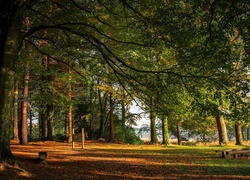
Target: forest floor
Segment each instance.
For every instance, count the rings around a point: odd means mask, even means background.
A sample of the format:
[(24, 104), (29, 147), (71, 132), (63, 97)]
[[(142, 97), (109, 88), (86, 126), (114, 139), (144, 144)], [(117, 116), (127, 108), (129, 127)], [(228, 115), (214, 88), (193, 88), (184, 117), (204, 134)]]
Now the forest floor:
[[(117, 179), (228, 179), (250, 179), (250, 159), (246, 156), (235, 159), (230, 157), (226, 158), (221, 158), (221, 154), (215, 153), (215, 149), (224, 147), (198, 147), (190, 146), (182, 147), (174, 145), (169, 146), (153, 145), (131, 145), (115, 143), (109, 143), (97, 141), (86, 141), (83, 150), (78, 143), (79, 147), (72, 149), (72, 145), (68, 143), (62, 142), (48, 141), (50, 142), (30, 142), (27, 146), (20, 145), (16, 142), (11, 142), (11, 149), (19, 165), (10, 165), (7, 163), (0, 165), (0, 180), (20, 180), (24, 179), (29, 180), (60, 180), (110, 179), (108, 180)], [(47, 152), (47, 158), (46, 163), (41, 161), (38, 157), (38, 152)]]

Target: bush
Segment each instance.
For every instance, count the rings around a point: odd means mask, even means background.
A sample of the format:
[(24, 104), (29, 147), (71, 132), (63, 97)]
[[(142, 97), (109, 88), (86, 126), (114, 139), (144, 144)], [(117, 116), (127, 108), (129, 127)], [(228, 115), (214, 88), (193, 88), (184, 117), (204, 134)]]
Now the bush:
[(130, 128), (126, 127), (127, 128), (120, 128), (116, 129), (115, 134), (115, 139), (116, 141), (130, 144), (143, 144), (144, 142), (137, 136), (136, 135), (134, 130)]
[(54, 137), (55, 140), (58, 141), (65, 141), (67, 139), (65, 134), (58, 133), (60, 134), (56, 134)]

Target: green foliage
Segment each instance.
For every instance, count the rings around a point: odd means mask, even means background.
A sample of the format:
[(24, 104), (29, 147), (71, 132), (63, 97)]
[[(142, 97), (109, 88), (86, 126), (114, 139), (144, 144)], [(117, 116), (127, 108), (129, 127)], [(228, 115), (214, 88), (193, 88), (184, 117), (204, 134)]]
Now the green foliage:
[(119, 142), (131, 144), (143, 144), (144, 142), (135, 134), (135, 130), (132, 128), (125, 127), (127, 128), (119, 127), (120, 126), (116, 127), (115, 132), (115, 138), (117, 142)]
[(198, 141), (214, 141), (217, 139), (217, 135), (216, 122), (214, 117), (206, 117), (204, 120), (201, 115), (200, 117), (198, 114), (195, 115), (181, 124), (182, 129), (185, 131), (187, 130), (191, 137), (188, 137), (188, 139), (190, 138), (194, 138)]
[[(20, 83), (27, 62), (30, 66), (30, 90), (29, 101), (39, 113), (45, 112), (46, 105), (54, 105), (53, 118), (56, 131), (59, 135), (64, 127), (65, 114), (69, 105), (73, 106), (75, 117), (75, 124), (76, 128), (85, 127), (89, 134), (97, 132), (100, 122), (100, 104), (97, 93), (99, 91), (101, 95), (112, 92), (118, 104), (122, 102), (128, 105), (135, 96), (141, 100), (145, 110), (153, 112), (159, 116), (167, 115), (172, 127), (177, 122), (182, 122), (191, 132), (208, 134), (212, 126), (208, 117), (213, 116), (218, 112), (229, 120), (234, 121), (242, 120), (249, 121), (249, 13), (249, 6), (247, 0), (231, 1), (215, 1), (211, 2), (202, 0), (196, 1), (147, 1), (143, 2), (135, 1), (56, 1), (32, 2), (27, 1), (25, 5), (19, 8), (28, 8), (24, 10), (23, 29), (20, 29), (23, 45), (19, 53), (19, 63), (16, 63), (16, 71)], [(120, 129), (122, 116), (115, 112), (116, 116), (117, 137), (119, 141), (125, 139)], [(135, 125), (135, 118), (126, 113), (126, 121)], [(41, 64), (41, 59), (45, 57), (49, 59), (48, 67)], [(106, 118), (105, 125), (106, 131), (104, 136), (108, 136), (108, 122)], [(154, 98), (155, 104), (152, 110), (150, 104), (150, 98)], [(69, 90), (74, 98), (68, 97)], [(107, 108), (104, 115), (108, 114)], [(196, 126), (200, 126), (195, 131)]]
[(53, 138), (55, 141), (66, 141), (67, 139), (66, 135), (63, 133), (58, 133), (60, 134), (55, 134)]
[[(115, 142), (121, 143), (136, 144), (143, 144), (143, 142), (136, 134), (133, 128), (129, 127), (127, 127), (121, 126), (120, 122), (119, 121), (118, 123), (116, 118), (115, 125), (115, 131), (114, 135), (115, 139)], [(106, 124), (104, 134), (102, 136), (103, 139), (108, 140), (109, 138), (109, 126), (107, 125)], [(97, 134), (99, 132), (93, 132)]]

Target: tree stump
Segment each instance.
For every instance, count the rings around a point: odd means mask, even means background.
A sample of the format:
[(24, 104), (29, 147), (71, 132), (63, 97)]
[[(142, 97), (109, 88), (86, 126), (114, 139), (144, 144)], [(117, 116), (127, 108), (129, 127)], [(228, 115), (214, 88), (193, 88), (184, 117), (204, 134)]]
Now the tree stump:
[(39, 155), (39, 159), (40, 159), (42, 163), (46, 163), (47, 153), (48, 152), (39, 152), (38, 155)]

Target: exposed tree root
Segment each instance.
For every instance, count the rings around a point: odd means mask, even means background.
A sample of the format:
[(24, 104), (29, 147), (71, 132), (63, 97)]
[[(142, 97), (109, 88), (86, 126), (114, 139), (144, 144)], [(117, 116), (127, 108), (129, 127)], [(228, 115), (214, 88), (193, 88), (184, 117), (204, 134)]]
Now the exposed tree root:
[(13, 159), (9, 160), (6, 160), (1, 163), (0, 164), (0, 173), (3, 174), (7, 173), (7, 174), (11, 173), (14, 176), (31, 177), (33, 177), (32, 173), (28, 172), (19, 162)]

